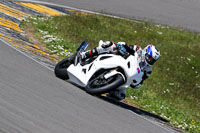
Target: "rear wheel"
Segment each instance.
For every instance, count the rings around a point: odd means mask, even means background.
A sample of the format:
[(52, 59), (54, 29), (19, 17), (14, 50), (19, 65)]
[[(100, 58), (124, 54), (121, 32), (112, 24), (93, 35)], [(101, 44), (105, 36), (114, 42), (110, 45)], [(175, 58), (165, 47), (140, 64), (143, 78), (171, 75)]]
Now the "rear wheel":
[(117, 88), (122, 84), (124, 83), (124, 81), (123, 77), (119, 74), (113, 76), (107, 79), (104, 78), (104, 74), (102, 74), (97, 77), (89, 81), (88, 85), (87, 85), (85, 90), (86, 90), (87, 93), (95, 95), (106, 93), (116, 89)]
[(57, 77), (61, 79), (65, 79), (63, 80), (69, 79), (67, 71), (67, 68), (73, 63), (74, 57), (73, 55), (72, 57), (71, 57), (64, 59), (58, 63), (55, 67), (54, 72), (56, 76)]

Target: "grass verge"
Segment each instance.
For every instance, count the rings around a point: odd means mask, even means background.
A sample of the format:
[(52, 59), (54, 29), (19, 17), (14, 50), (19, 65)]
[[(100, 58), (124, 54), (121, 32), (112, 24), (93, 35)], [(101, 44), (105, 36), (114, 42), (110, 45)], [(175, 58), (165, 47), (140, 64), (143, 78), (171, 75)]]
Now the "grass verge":
[(130, 103), (133, 103), (146, 110), (154, 113), (170, 121), (170, 123), (189, 132), (200, 132), (200, 58), (200, 34), (188, 32), (178, 29), (174, 29), (167, 26), (158, 25), (130, 20), (119, 19), (115, 18), (98, 15), (82, 15), (72, 14), (72, 15), (52, 17), (47, 18), (43, 17), (31, 17), (22, 23), (22, 27), (25, 29), (34, 28), (34, 34), (39, 40), (45, 44), (52, 54), (55, 54), (61, 58), (72, 55), (75, 51), (78, 45), (84, 40), (89, 41), (90, 45), (90, 48), (98, 46), (98, 40), (108, 40), (117, 42), (120, 41), (124, 41), (130, 44), (137, 44), (144, 48), (148, 44), (154, 44), (161, 50), (161, 57), (153, 67), (153, 72), (151, 77), (144, 82), (143, 86), (139, 89), (127, 88), (127, 96), (126, 100)]

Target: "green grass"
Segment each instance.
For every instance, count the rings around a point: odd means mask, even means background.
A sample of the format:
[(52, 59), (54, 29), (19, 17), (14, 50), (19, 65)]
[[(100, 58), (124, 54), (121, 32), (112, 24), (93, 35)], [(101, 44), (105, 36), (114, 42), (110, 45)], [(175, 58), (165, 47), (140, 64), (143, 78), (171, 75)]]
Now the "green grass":
[(56, 54), (62, 58), (72, 55), (80, 43), (85, 40), (90, 42), (90, 48), (98, 46), (98, 40), (108, 40), (117, 42), (120, 41), (124, 41), (130, 44), (137, 44), (144, 48), (148, 44), (155, 44), (161, 52), (161, 57), (153, 67), (153, 72), (151, 77), (147, 80), (146, 80), (141, 88), (137, 89), (127, 88), (127, 96), (126, 100), (130, 102), (138, 105), (142, 108), (148, 111), (159, 115), (168, 120), (173, 124), (184, 129), (189, 132), (200, 132), (200, 35), (196, 33), (188, 32), (178, 29), (174, 29), (166, 26), (156, 25), (148, 23), (114, 18), (97, 15), (91, 15), (83, 16), (74, 14), (73, 15), (46, 18), (38, 17), (33, 17), (26, 20), (22, 25), (23, 28), (27, 28), (34, 27), (35, 31), (34, 34), (50, 49), (52, 54)]

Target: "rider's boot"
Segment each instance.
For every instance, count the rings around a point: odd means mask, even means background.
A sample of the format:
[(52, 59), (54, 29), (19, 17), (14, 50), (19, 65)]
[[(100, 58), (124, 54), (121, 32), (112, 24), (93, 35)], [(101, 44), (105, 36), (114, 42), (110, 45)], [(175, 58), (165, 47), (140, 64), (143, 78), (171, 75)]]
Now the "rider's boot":
[(81, 59), (82, 61), (94, 56), (97, 56), (98, 54), (97, 50), (95, 49), (97, 48), (94, 48), (85, 52), (80, 53)]
[(81, 57), (81, 60), (85, 60), (91, 57), (96, 56), (103, 53), (108, 53), (112, 51), (113, 47), (112, 48), (113, 43), (109, 41), (103, 42), (101, 39), (99, 42), (99, 46), (85, 52), (80, 53)]

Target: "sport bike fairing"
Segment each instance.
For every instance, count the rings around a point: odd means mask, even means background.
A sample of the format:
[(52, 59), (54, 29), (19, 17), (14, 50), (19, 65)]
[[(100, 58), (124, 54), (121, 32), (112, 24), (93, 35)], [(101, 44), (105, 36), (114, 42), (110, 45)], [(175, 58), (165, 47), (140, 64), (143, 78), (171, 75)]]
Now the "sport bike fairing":
[(100, 55), (92, 62), (83, 66), (79, 63), (76, 66), (73, 64), (70, 65), (67, 70), (68, 71), (69, 79), (76, 84), (80, 86), (85, 87), (87, 86), (88, 82), (94, 74), (96, 72), (101, 69), (110, 69), (120, 67), (124, 70), (125, 74), (121, 74), (125, 77), (126, 81), (123, 85), (119, 86), (118, 89), (121, 88), (125, 88), (129, 87), (131, 83), (134, 83), (136, 85), (140, 83), (142, 79), (143, 73), (140, 69), (139, 64), (137, 59), (138, 57), (137, 53), (136, 52), (135, 56), (131, 55), (126, 59), (119, 55), (109, 54), (104, 54)]

